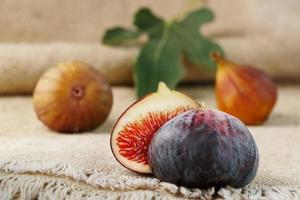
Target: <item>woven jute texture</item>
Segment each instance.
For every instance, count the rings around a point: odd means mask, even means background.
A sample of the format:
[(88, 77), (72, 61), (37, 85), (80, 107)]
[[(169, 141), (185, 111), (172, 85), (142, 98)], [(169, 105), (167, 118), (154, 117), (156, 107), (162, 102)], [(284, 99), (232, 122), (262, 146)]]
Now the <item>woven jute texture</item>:
[[(37, 120), (33, 111), (31, 96), (0, 96), (0, 200), (15, 199), (170, 199), (192, 198), (197, 199), (223, 198), (228, 199), (300, 199), (300, 146), (300, 105), (298, 101), (300, 97), (300, 86), (282, 85), (279, 89), (279, 101), (269, 121), (262, 126), (249, 128), (257, 142), (261, 157), (258, 174), (253, 183), (243, 189), (223, 188), (217, 192), (213, 187), (207, 190), (182, 187), (160, 181), (154, 177), (136, 174), (120, 166), (112, 156), (109, 144), (109, 133), (117, 118), (125, 108), (135, 100), (133, 88), (114, 87), (114, 106), (108, 121), (95, 131), (77, 135), (63, 135), (52, 132)], [(31, 94), (40, 77), (47, 69), (67, 60), (81, 60), (90, 64), (106, 76), (109, 82), (115, 85), (132, 83), (132, 64), (138, 52), (139, 47), (123, 48), (114, 48), (101, 45), (99, 39), (106, 29), (115, 25), (131, 26), (132, 16), (139, 7), (144, 6), (152, 8), (155, 13), (169, 19), (186, 9), (186, 1), (178, 0), (121, 0), (75, 0), (38, 0), (0, 0), (0, 94)], [(299, 34), (300, 0), (281, 0), (231, 0), (202, 0), (202, 4), (211, 7), (215, 12), (216, 20), (202, 29), (205, 35), (214, 39), (225, 49), (228, 58), (240, 63), (258, 67), (277, 79), (300, 80)], [(198, 87), (181, 88), (182, 91), (206, 103), (207, 107), (215, 107), (212, 87)], [(199, 82), (213, 79), (214, 71), (187, 65), (185, 81)]]
[[(132, 83), (132, 66), (140, 48), (135, 47), (127, 48), (118, 48), (110, 47), (95, 43), (76, 43), (56, 42), (54, 43), (0, 43), (0, 94), (31, 94), (37, 82), (43, 73), (48, 69), (55, 66), (59, 63), (70, 60), (81, 60), (93, 66), (106, 77), (109, 82), (114, 85), (119, 85)], [(281, 53), (282, 48), (275, 44), (264, 38), (226, 38), (218, 40), (228, 53), (228, 58), (233, 60), (241, 64), (249, 64), (263, 70), (273, 77), (277, 79), (291, 80), (299, 82), (300, 72), (300, 61), (296, 55), (292, 52), (287, 56)], [(207, 68), (198, 66), (185, 62), (186, 73), (184, 78), (185, 82), (200, 82), (213, 80), (215, 71)], [(267, 44), (272, 44), (269, 48), (273, 51), (261, 52)], [(254, 51), (249, 52), (250, 49)]]
[[(1, 0), (0, 6), (0, 93), (31, 93), (40, 76), (44, 71), (60, 62), (68, 60), (82, 60), (94, 66), (105, 75), (111, 84), (121, 84), (132, 82), (132, 64), (138, 52), (138, 47), (132, 48), (111, 48), (100, 44), (100, 38), (108, 28), (118, 25), (132, 27), (132, 17), (139, 7), (150, 7), (154, 13), (167, 19), (183, 16), (184, 11), (196, 8), (189, 5), (189, 1), (177, 0), (121, 0), (88, 0), (77, 0), (75, 4), (72, 0), (42, 0), (38, 1), (34, 0)], [(200, 27), (204, 35), (217, 41), (224, 49), (228, 58), (242, 64), (254, 66), (264, 70), (270, 75), (278, 79), (299, 80), (300, 74), (299, 20), (300, 16), (300, 0), (289, 0), (285, 1), (277, 0), (231, 0), (229, 4), (227, 0), (196, 0), (200, 6), (208, 6), (215, 12), (215, 21)], [(194, 81), (212, 80), (214, 76), (214, 71), (190, 66), (187, 70), (185, 80)]]
[[(234, 189), (229, 187), (216, 191), (212, 188), (208, 190), (202, 190), (182, 187), (160, 181), (152, 176), (143, 176), (130, 171), (118, 164), (111, 153), (109, 141), (111, 128), (122, 111), (135, 100), (134, 89), (125, 87), (113, 87), (114, 105), (109, 119), (95, 131), (87, 133), (66, 135), (53, 132), (48, 129), (38, 121), (32, 107), (32, 98), (28, 96), (13, 96), (0, 98), (0, 177), (0, 199), (9, 199), (13, 198), (28, 199), (38, 198), (43, 199), (102, 199), (106, 198), (113, 199), (154, 199), (199, 198), (208, 199), (215, 198), (254, 199), (292, 199), (300, 198), (300, 158), (299, 154), (300, 150), (300, 116), (299, 111), (300, 85), (281, 85), (279, 89), (279, 100), (269, 120), (263, 126), (249, 127), (258, 145), (260, 156), (260, 163), (257, 176), (253, 183), (242, 189)], [(207, 107), (215, 108), (213, 87), (209, 86), (195, 86), (179, 89), (200, 101), (204, 101)]]

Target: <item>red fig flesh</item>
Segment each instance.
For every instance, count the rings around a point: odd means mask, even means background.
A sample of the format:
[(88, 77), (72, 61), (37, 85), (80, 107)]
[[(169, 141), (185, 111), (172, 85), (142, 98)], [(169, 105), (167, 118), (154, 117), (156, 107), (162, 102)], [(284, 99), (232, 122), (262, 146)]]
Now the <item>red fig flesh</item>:
[(185, 95), (179, 92), (169, 90), (164, 83), (160, 83), (156, 93), (152, 93), (132, 104), (120, 117), (117, 121), (112, 131), (111, 138), (111, 145), (112, 151), (115, 157), (122, 165), (131, 170), (141, 173), (151, 173), (148, 163), (148, 158), (147, 153), (149, 144), (156, 131), (166, 122), (182, 112), (195, 108), (202, 107), (196, 101)]

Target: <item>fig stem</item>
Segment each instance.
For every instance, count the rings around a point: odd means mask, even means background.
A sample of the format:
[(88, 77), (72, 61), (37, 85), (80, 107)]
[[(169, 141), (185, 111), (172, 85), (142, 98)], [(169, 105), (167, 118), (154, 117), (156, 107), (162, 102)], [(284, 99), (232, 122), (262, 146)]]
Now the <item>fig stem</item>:
[(225, 58), (218, 52), (215, 52), (211, 53), (211, 58), (217, 63), (218, 67), (227, 67), (227, 66), (231, 67), (235, 67), (236, 65), (236, 64), (230, 61)]
[(169, 94), (171, 91), (164, 82), (160, 81), (158, 85), (157, 93), (164, 94)]

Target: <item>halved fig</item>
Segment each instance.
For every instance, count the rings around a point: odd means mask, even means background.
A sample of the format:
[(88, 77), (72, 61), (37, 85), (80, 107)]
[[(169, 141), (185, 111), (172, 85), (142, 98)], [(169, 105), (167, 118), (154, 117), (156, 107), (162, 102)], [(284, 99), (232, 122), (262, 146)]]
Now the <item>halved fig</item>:
[(130, 170), (141, 173), (151, 173), (148, 163), (148, 155), (147, 157), (148, 147), (153, 136), (162, 125), (179, 114), (188, 110), (201, 107), (199, 103), (184, 94), (174, 90), (172, 91), (162, 82), (160, 82), (156, 93), (152, 93), (137, 101), (127, 108), (117, 121), (112, 131), (111, 138), (111, 146), (113, 154), (119, 163)]

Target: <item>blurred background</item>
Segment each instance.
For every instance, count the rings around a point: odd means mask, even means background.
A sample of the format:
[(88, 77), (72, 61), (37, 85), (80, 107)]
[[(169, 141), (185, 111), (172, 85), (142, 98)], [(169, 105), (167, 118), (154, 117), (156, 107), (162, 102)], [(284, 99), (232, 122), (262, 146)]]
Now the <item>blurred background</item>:
[[(233, 0), (229, 2), (225, 0), (200, 0), (196, 1), (180, 0), (166, 0), (162, 1), (154, 0), (75, 0), (39, 0), (0, 0), (0, 93), (31, 93), (40, 75), (48, 68), (59, 62), (71, 59), (82, 60), (95, 66), (104, 74), (112, 84), (132, 83), (132, 61), (138, 52), (138, 48), (112, 48), (101, 44), (101, 37), (108, 28), (118, 25), (131, 27), (134, 13), (141, 7), (150, 7), (154, 13), (165, 18), (170, 19), (184, 11), (191, 10), (200, 6), (208, 6), (215, 12), (215, 21), (204, 26), (203, 31), (205, 35), (215, 40), (224, 48), (228, 58), (240, 63), (255, 66), (262, 69), (278, 80), (300, 81), (300, 21), (300, 1), (296, 0)], [(215, 72), (201, 70), (198, 68), (188, 67), (186, 79), (193, 82), (212, 80)]]

